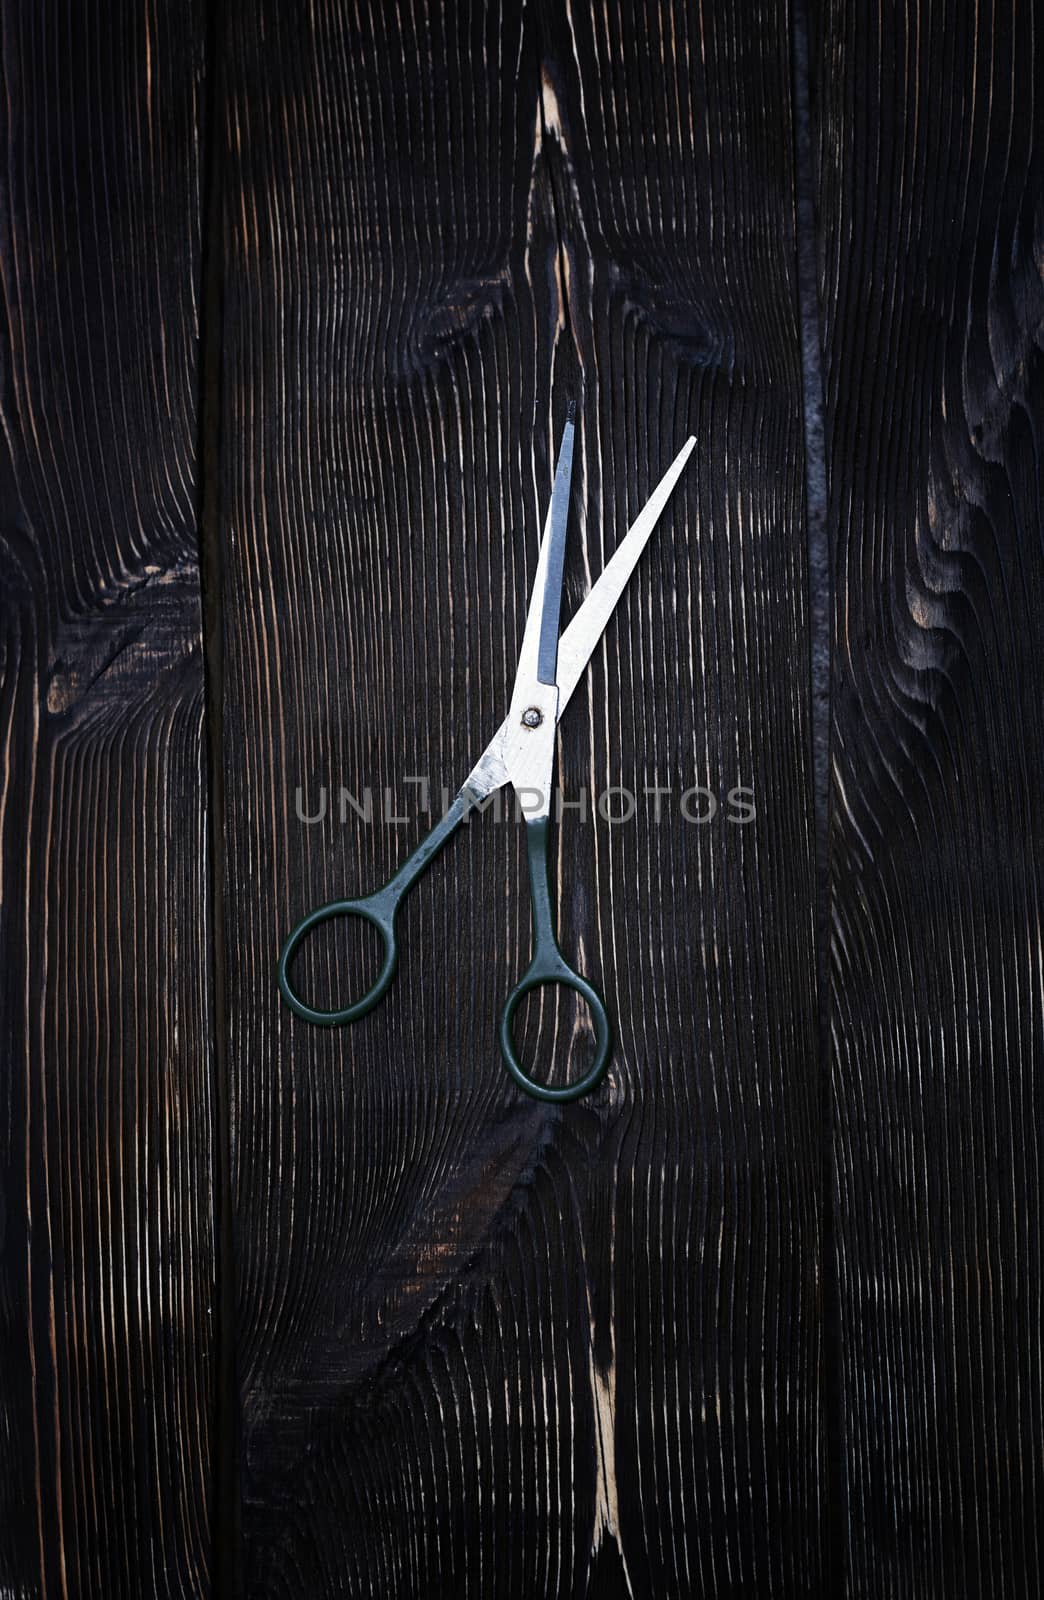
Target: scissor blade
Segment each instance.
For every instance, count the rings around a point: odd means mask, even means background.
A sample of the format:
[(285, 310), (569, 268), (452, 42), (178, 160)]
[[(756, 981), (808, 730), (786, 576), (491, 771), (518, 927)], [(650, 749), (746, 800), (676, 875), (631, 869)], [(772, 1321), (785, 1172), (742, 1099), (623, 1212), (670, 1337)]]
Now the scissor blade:
[(559, 626), (573, 454), (574, 425), (571, 416), (565, 425), (556, 468), (548, 521), (546, 571), (541, 616), (537, 670), (538, 680), (545, 684), (555, 684), (559, 638)]
[(573, 448), (573, 422), (567, 420), (556, 466), (551, 503), (546, 520), (518, 663), (512, 703), (530, 698), (530, 686), (537, 681), (554, 684), (557, 658), (560, 605)]
[[(696, 441), (690, 438), (662, 479), (559, 640), (556, 723), (577, 686), (590, 657), (678, 479)], [(509, 781), (530, 781), (530, 773), (519, 773), (519, 753), (528, 737), (519, 726), (519, 707), (514, 700), (510, 711), (473, 768), (459, 794), (471, 805), (484, 800)], [(550, 781), (550, 763), (541, 738), (535, 741), (534, 759), (541, 769), (532, 774), (533, 787), (542, 788)], [(521, 664), (516, 684), (516, 700), (521, 686), (544, 698), (548, 691), (536, 691), (532, 672), (525, 682)]]
[(695, 438), (690, 437), (661, 480), (559, 640), (557, 679), (559, 688), (558, 715), (559, 719), (582, 676), (592, 653), (607, 625), (613, 611), (696, 443)]

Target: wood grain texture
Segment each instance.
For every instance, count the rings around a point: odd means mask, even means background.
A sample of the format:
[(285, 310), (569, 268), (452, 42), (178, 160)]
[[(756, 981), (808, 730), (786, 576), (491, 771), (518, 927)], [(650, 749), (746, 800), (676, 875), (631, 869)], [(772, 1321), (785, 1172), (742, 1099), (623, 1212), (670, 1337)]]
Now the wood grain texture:
[(3, 8), (4, 157), (0, 185), (0, 409), (0, 560), (4, 600), (0, 630), (0, 1053), (0, 1592), (5, 1596), (196, 1596), (209, 1592), (212, 1248), (201, 650), (195, 478), (198, 374), (200, 7), (41, 2)]
[(849, 1593), (864, 1596), (1031, 1596), (1042, 1592), (1044, 1386), (1041, 1359), (1042, 905), (1044, 725), (1039, 664), (1044, 583), (1041, 535), (1042, 295), (1039, 16), (1023, 5), (945, 6), (922, 0), (904, 8), (816, 4), (813, 49), (830, 513), (836, 578), (831, 856), (834, 1157)]
[[(775, 8), (685, 7), (288, 6), (267, 0), (228, 17), (222, 394), (227, 938), (247, 1593), (252, 1595), (495, 1596), (809, 1594), (820, 1575), (820, 1375), (817, 1087), (800, 370), (793, 275), (793, 196), (786, 17)], [(320, 899), (377, 886), (428, 825), (409, 774), (455, 789), (503, 712), (568, 393), (583, 398), (565, 609), (573, 607), (688, 431), (701, 446), (561, 732), (560, 779), (568, 799), (615, 784), (672, 786), (658, 826), (649, 799), (628, 827), (567, 817), (558, 836), (556, 887), (563, 943), (607, 996), (619, 1037), (608, 1086), (595, 1100), (558, 1110), (525, 1100), (509, 1083), (495, 1047), (495, 1017), (529, 947), (520, 830), (487, 819), (465, 830), (407, 905), (400, 975), (385, 1005), (351, 1030), (319, 1031), (294, 1021), (276, 998), (274, 956), (293, 920)], [(313, 808), (323, 786), (392, 791), (403, 825), (298, 821), (294, 790)], [(587, 1044), (582, 1020), (549, 1004), (528, 1030), (529, 1051), (564, 1059)], [(312, 993), (330, 1003), (354, 967), (331, 941), (311, 966)], [(702, 781), (723, 798), (715, 826), (684, 823), (678, 793)], [(723, 797), (735, 783), (754, 786), (757, 822), (728, 826)]]

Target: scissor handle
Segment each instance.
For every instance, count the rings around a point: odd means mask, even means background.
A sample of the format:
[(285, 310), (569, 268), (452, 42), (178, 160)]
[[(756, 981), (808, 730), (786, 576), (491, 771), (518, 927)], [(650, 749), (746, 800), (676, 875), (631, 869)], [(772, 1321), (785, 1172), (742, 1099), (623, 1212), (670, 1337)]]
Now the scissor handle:
[[(313, 1024), (332, 1026), (354, 1022), (375, 1008), (387, 992), (395, 973), (398, 956), (395, 920), (400, 896), (389, 894), (389, 885), (371, 896), (352, 900), (334, 900), (312, 911), (295, 926), (282, 947), (278, 964), (278, 985), (283, 998), (297, 1016)], [(292, 988), (289, 973), (290, 965), (305, 939), (320, 925), (340, 916), (355, 916), (363, 919), (376, 928), (384, 943), (384, 958), (378, 977), (361, 999), (345, 1007), (326, 1010), (309, 1005)]]
[[(507, 1070), (516, 1083), (531, 1096), (549, 1102), (567, 1102), (581, 1098), (596, 1088), (605, 1075), (612, 1049), (612, 1029), (602, 998), (590, 983), (569, 967), (557, 944), (551, 907), (547, 866), (548, 818), (527, 819), (527, 841), (533, 924), (534, 952), (530, 965), (505, 1002), (500, 1021), (500, 1046)], [(518, 1058), (513, 1037), (513, 1017), (523, 997), (541, 984), (557, 984), (572, 989), (584, 999), (592, 1013), (595, 1030), (594, 1062), (580, 1079), (558, 1087), (545, 1084), (531, 1078)]]
[[(467, 812), (467, 801), (462, 793), (384, 886), (367, 897), (334, 900), (312, 911), (295, 926), (282, 947), (278, 963), (278, 985), (284, 1000), (297, 1016), (310, 1023), (328, 1026), (352, 1023), (372, 1011), (384, 997), (395, 974), (398, 956), (396, 918), (402, 900), (464, 819)], [(304, 940), (321, 924), (338, 916), (358, 916), (376, 928), (384, 943), (384, 961), (376, 980), (362, 998), (347, 1007), (325, 1010), (311, 1006), (298, 995), (291, 985), (289, 975), (290, 966)]]

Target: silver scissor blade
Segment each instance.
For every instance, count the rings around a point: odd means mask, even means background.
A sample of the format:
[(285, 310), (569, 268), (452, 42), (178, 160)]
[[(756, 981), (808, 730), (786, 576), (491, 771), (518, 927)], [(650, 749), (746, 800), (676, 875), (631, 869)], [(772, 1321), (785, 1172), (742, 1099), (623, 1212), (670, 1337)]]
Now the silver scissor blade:
[[(532, 684), (538, 681), (553, 683), (555, 678), (564, 551), (573, 450), (573, 422), (568, 420), (565, 427), (556, 467), (551, 503), (545, 524), (517, 668), (512, 704), (527, 700)], [(549, 627), (551, 644), (550, 676), (544, 677), (546, 661), (545, 634)]]
[[(557, 722), (581, 678), (592, 653), (678, 479), (696, 441), (691, 437), (677, 456), (559, 640), (557, 705), (554, 715)], [(532, 665), (536, 662), (534, 641), (529, 678), (523, 679), (521, 662), (511, 709), (482, 754), (459, 792), (471, 806), (486, 799), (496, 790), (519, 777), (519, 757), (526, 734), (518, 718), (525, 693), (552, 703), (554, 691), (537, 687)], [(539, 789), (550, 781), (551, 765), (541, 739), (539, 751), (534, 751), (542, 770), (521, 775)]]
[(592, 653), (647, 543), (696, 442), (695, 438), (690, 437), (661, 480), (559, 640), (557, 674), (559, 690), (558, 713), (559, 718), (582, 677)]
[(539, 681), (549, 685), (555, 683), (559, 635), (560, 612), (572, 468), (574, 428), (571, 418), (565, 425), (555, 473), (549, 517), (546, 570), (539, 639), (537, 675)]

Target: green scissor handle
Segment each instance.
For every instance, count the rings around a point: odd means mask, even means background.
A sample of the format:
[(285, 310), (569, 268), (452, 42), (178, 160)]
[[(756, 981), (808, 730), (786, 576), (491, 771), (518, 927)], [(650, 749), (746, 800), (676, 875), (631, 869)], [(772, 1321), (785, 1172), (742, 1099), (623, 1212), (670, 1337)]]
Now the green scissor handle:
[[(332, 1026), (354, 1022), (372, 1011), (384, 997), (395, 974), (398, 957), (396, 918), (403, 898), (462, 822), (466, 814), (466, 802), (459, 797), (383, 888), (366, 897), (334, 900), (309, 913), (292, 930), (281, 950), (278, 965), (278, 985), (284, 1000), (297, 1016), (313, 1024)], [(324, 1010), (313, 1007), (303, 1000), (290, 985), (289, 968), (303, 941), (321, 924), (338, 916), (357, 916), (372, 924), (384, 941), (384, 963), (375, 982), (362, 998), (343, 1008)]]
[[(315, 909), (295, 926), (281, 950), (278, 967), (278, 983), (283, 998), (296, 1015), (313, 1024), (331, 1026), (355, 1022), (377, 1006), (384, 996), (394, 977), (398, 956), (395, 922), (399, 898), (390, 896), (387, 887), (370, 896), (353, 900), (335, 900)], [(301, 944), (314, 929), (327, 921), (341, 916), (356, 916), (367, 921), (376, 928), (384, 943), (384, 959), (379, 975), (370, 989), (358, 1001), (339, 1009), (324, 1010), (309, 1005), (291, 988), (289, 967)]]
[[(501, 1017), (500, 1044), (506, 1067), (518, 1086), (535, 1098), (550, 1102), (572, 1101), (592, 1091), (604, 1076), (611, 1049), (611, 1027), (602, 999), (591, 985), (568, 966), (557, 945), (550, 899), (547, 866), (548, 820), (543, 818), (526, 822), (535, 951), (529, 967), (507, 1000)], [(394, 978), (398, 957), (396, 919), (403, 898), (466, 816), (467, 803), (459, 798), (383, 888), (364, 898), (334, 900), (312, 911), (295, 926), (281, 949), (278, 965), (278, 985), (284, 1000), (296, 1015), (313, 1025), (334, 1026), (357, 1021), (379, 1005)], [(593, 1064), (578, 1081), (559, 1087), (545, 1086), (527, 1075), (516, 1054), (511, 1026), (517, 1006), (527, 993), (544, 983), (560, 984), (576, 991), (589, 1005), (595, 1024), (595, 1056)], [(357, 916), (369, 922), (381, 936), (384, 946), (383, 964), (372, 986), (360, 999), (344, 1007), (325, 1010), (306, 1003), (290, 984), (290, 967), (304, 940), (320, 925), (339, 916)]]
[[(549, 1102), (565, 1102), (579, 1099), (596, 1088), (604, 1076), (611, 1053), (612, 1037), (611, 1025), (603, 1001), (594, 987), (569, 967), (557, 944), (550, 898), (547, 861), (549, 823), (546, 817), (527, 819), (527, 842), (532, 911), (534, 952), (530, 965), (508, 997), (501, 1016), (500, 1029), (501, 1050), (508, 1071), (517, 1084), (531, 1096)], [(571, 988), (585, 1000), (592, 1013), (595, 1029), (595, 1051), (593, 1063), (583, 1076), (574, 1082), (555, 1087), (538, 1082), (527, 1074), (516, 1054), (512, 1029), (515, 1012), (524, 995), (543, 984), (558, 984)]]

